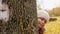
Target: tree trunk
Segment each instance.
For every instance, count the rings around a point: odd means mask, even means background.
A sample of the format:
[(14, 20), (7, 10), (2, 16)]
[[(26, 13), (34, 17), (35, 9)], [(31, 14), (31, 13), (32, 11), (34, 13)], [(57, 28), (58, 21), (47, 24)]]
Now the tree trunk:
[(12, 12), (12, 16), (11, 14), (8, 22), (3, 26), (3, 24), (1, 28), (0, 26), (1, 29), (0, 34), (38, 34), (38, 33), (37, 29), (38, 31), (37, 24), (37, 18), (36, 20), (37, 15), (36, 4), (36, 0), (2, 0), (3, 3), (7, 3), (11, 12)]

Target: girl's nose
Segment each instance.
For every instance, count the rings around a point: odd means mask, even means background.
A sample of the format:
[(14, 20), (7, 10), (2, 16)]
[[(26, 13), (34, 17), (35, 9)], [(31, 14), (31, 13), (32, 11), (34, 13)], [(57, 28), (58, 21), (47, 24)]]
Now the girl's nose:
[(45, 25), (45, 24), (44, 20), (41, 20), (41, 24), (44, 25)]

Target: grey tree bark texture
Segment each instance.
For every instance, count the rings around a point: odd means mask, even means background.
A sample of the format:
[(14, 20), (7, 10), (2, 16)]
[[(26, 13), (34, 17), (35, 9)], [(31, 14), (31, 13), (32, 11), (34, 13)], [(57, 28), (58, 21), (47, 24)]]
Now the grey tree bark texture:
[(10, 12), (11, 15), (9, 17), (9, 21), (8, 22), (4, 24), (5, 23), (0, 21), (0, 34), (38, 34), (37, 21), (36, 17), (37, 19), (37, 13), (36, 4), (36, 0), (2, 0), (2, 3), (4, 3), (8, 4), (9, 8), (11, 13)]

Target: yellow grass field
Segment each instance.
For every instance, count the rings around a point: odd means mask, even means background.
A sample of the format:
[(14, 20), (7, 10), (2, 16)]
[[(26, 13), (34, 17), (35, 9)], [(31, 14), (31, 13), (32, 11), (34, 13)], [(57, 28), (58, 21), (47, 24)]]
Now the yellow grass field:
[(45, 34), (60, 34), (60, 16), (56, 16), (58, 17), (54, 17), (52, 18), (57, 18), (57, 20), (55, 21), (50, 22), (46, 24), (45, 29), (46, 29), (44, 33)]

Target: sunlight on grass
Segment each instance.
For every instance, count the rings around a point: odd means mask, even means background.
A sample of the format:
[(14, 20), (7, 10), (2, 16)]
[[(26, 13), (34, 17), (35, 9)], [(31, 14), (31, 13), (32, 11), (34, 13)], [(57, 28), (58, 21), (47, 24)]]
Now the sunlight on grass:
[[(57, 21), (53, 21), (46, 24), (45, 29), (47, 30), (44, 32), (44, 34), (60, 34), (60, 16), (56, 17), (55, 18), (57, 18)], [(54, 17), (53, 18), (54, 18)]]

